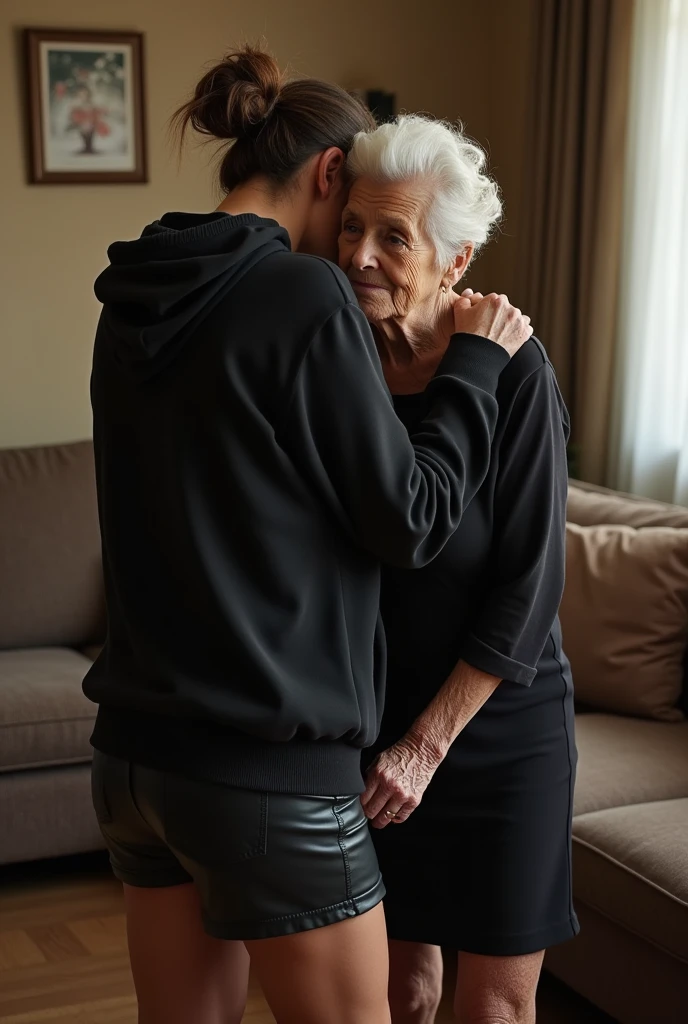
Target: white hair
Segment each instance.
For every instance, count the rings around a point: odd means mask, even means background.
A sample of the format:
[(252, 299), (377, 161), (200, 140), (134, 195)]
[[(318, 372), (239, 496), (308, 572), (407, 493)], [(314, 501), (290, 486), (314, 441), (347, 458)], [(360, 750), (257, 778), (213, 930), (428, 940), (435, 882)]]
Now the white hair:
[(381, 182), (408, 182), (428, 183), (431, 198), (426, 217), (425, 226), (436, 248), (439, 266), (449, 265), (470, 243), (477, 249), (486, 242), (493, 226), (499, 220), (502, 210), (498, 186), (483, 171), (487, 158), (482, 149), (463, 134), (461, 128), (420, 115), (402, 115), (370, 132), (357, 134), (348, 158), (348, 169), (354, 179), (365, 176)]

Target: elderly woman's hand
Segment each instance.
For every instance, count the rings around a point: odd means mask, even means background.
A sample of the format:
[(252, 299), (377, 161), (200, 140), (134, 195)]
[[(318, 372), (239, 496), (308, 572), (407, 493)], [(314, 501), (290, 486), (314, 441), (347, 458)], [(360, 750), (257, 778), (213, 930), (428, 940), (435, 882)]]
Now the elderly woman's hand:
[(510, 356), (514, 355), (533, 333), (529, 318), (510, 303), (506, 295), (473, 293), (471, 289), (466, 289), (454, 302), (455, 333), (466, 333), (478, 335), (491, 340), (505, 349)]
[(407, 736), (380, 754), (370, 767), (366, 777), (366, 790), (362, 798), (363, 810), (375, 828), (383, 828), (392, 822), (397, 823), (405, 822), (419, 804), (441, 760), (409, 736)]

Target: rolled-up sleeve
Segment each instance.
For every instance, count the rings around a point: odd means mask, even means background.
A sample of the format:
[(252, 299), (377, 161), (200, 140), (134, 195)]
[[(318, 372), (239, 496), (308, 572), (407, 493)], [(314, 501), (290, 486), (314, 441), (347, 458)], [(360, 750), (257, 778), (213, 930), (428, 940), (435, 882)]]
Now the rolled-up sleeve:
[(499, 468), (495, 486), (493, 540), (490, 563), (491, 582), (472, 630), (462, 649), (462, 659), (477, 669), (515, 683), (530, 685), (536, 675), (538, 663), (558, 611), (564, 587), (567, 478), (566, 444), (568, 439), (568, 417), (550, 363), (543, 362), (521, 385), (513, 401), (498, 450)]

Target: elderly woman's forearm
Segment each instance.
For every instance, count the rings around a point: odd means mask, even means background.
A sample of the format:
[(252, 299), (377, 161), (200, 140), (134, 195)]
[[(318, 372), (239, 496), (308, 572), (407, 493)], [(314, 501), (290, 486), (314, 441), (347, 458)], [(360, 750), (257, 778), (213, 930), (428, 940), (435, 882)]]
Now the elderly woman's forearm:
[(436, 696), (415, 721), (407, 736), (408, 742), (417, 748), (422, 757), (438, 763), (444, 759), (450, 747), (462, 730), (486, 702), (500, 683), (501, 679), (475, 668), (461, 659)]

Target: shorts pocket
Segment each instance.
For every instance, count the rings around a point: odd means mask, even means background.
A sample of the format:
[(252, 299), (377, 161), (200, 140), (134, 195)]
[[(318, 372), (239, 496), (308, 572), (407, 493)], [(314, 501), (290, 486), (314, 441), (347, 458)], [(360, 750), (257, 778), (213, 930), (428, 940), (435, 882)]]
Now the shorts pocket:
[(187, 859), (203, 866), (218, 868), (263, 856), (267, 853), (268, 793), (244, 790), (167, 775), (165, 780), (164, 819), (165, 838), (171, 849)]

